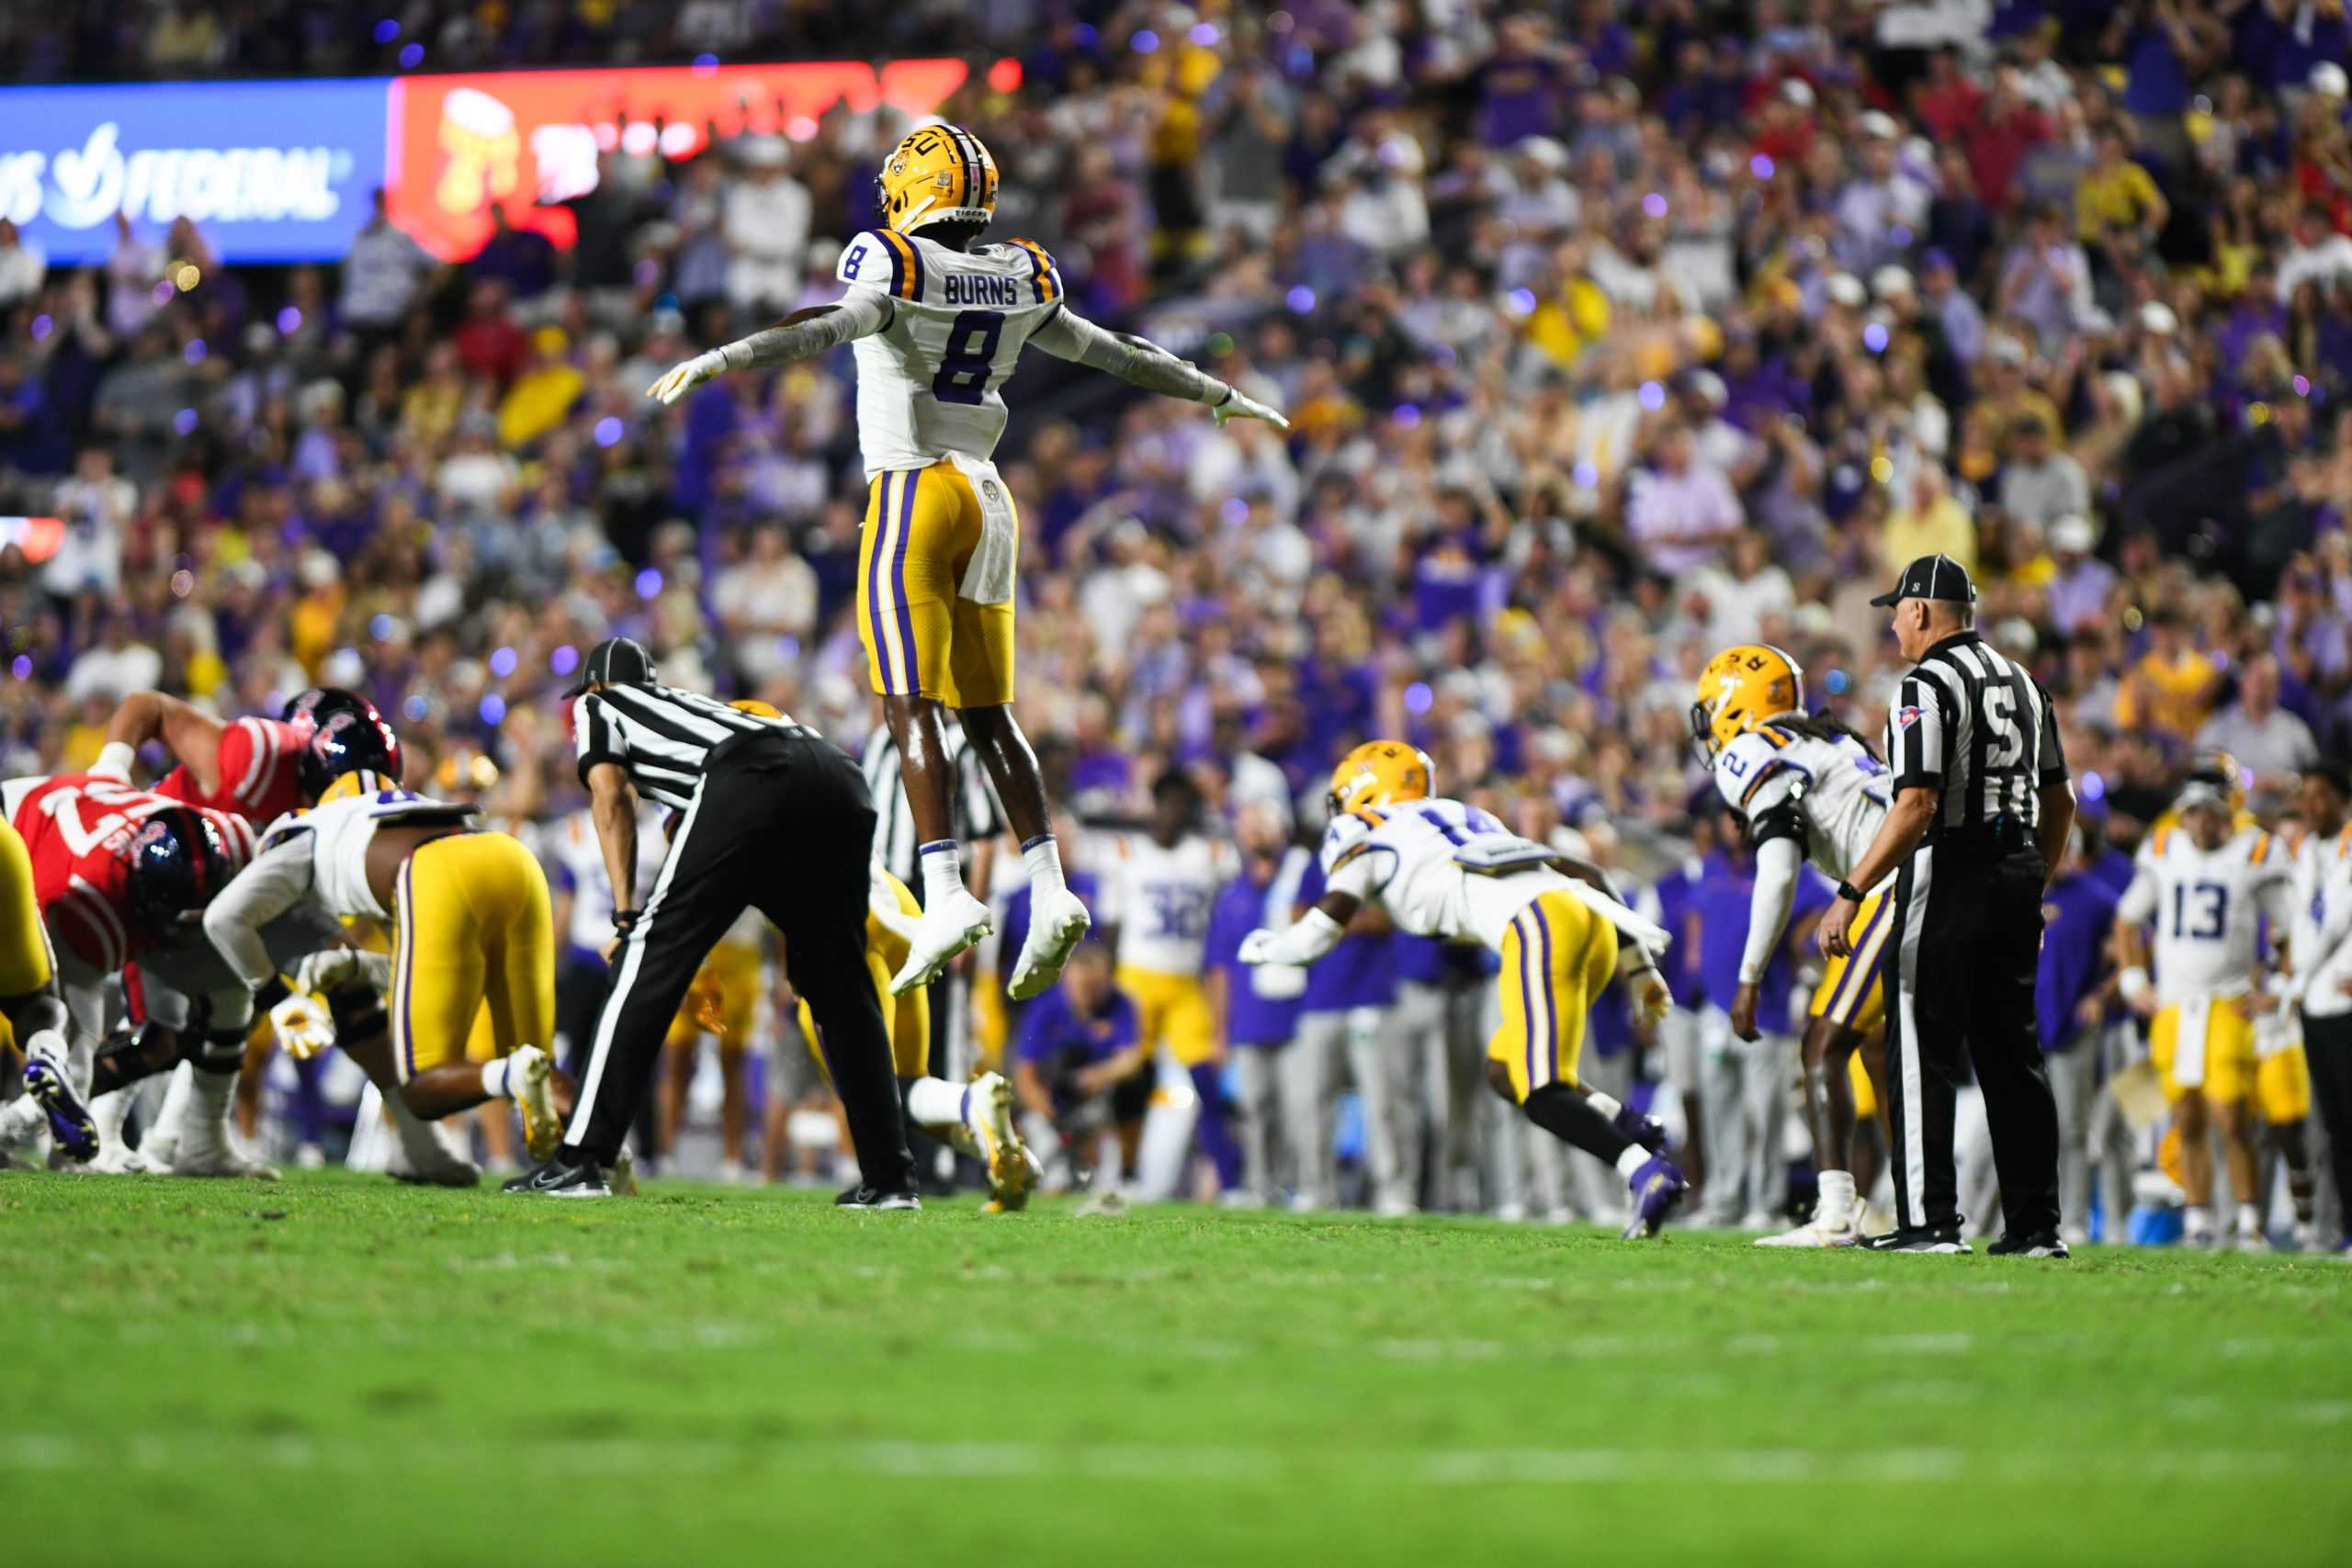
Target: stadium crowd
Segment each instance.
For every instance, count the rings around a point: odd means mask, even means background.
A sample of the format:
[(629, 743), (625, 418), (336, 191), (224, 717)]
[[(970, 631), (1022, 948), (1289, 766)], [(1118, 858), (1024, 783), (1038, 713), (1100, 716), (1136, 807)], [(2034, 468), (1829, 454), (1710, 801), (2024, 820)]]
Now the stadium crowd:
[[(2227, 749), (2267, 818), (2352, 730), (2352, 164), (2342, 7), (2282, 1), (1840, 6), (1817, 0), (1424, 4), (832, 6), (176, 0), (0, 19), (0, 56), (16, 80), (272, 72), (422, 68), (957, 50), (1022, 68), (975, 76), (942, 110), (991, 145), (1003, 167), (997, 231), (1042, 243), (1089, 315), (1135, 327), (1290, 412), (1288, 434), (1117, 392), (1035, 361), (1005, 389), (1014, 420), (1000, 459), (1024, 518), (1020, 705), (1095, 874), (1171, 769), (1198, 782), (1210, 824), (1273, 864), (1289, 832), (1312, 835), (1330, 761), (1357, 738), (1400, 734), (1432, 754), (1441, 784), (1535, 836), (1569, 832), (1667, 899), (1702, 851), (1717, 880), (1737, 873), (1685, 718), (1698, 666), (1724, 643), (1764, 639), (1796, 654), (1815, 701), (1876, 735), (1897, 661), (1868, 602), (1912, 556), (1943, 550), (1976, 573), (1982, 625), (2055, 694), (2093, 843), (2131, 848), (2199, 749)], [(340, 266), (242, 267), (193, 224), (124, 229), (103, 267), (51, 269), (0, 221), (0, 502), (65, 523), (52, 553), (0, 555), (0, 761), (10, 775), (86, 764), (120, 694), (154, 685), (232, 712), (267, 712), (317, 681), (368, 693), (441, 787), (481, 787), (502, 818), (553, 824), (580, 803), (562, 700), (582, 649), (608, 634), (641, 638), (673, 682), (775, 703), (855, 750), (874, 723), (850, 608), (863, 506), (845, 360), (719, 381), (668, 411), (643, 391), (674, 360), (833, 293), (839, 243), (874, 222), (869, 175), (903, 124), (835, 109), (803, 141), (744, 136), (687, 164), (608, 152), (568, 254), (506, 224), (471, 262), (444, 266), (379, 216)], [(1747, 1132), (1719, 1149), (1707, 1213), (1724, 1223), (1781, 1208), (1779, 1079), (1717, 1035), (1690, 1089)], [(1676, 981), (1690, 1011), (1725, 1006), (1746, 897), (1704, 898)], [(1445, 993), (1446, 959), (1396, 952), (1329, 983), (1350, 1015)], [(1490, 1173), (1461, 1201), (1566, 1210)], [(1442, 1051), (1402, 1092), (1449, 1116)], [(982, 1046), (1018, 1051), (1024, 1021), (980, 1006)], [(1599, 1048), (1625, 1080), (1641, 1042), (1605, 1020)], [(1249, 1190), (1243, 1151), (1204, 1136), (1228, 1186)]]

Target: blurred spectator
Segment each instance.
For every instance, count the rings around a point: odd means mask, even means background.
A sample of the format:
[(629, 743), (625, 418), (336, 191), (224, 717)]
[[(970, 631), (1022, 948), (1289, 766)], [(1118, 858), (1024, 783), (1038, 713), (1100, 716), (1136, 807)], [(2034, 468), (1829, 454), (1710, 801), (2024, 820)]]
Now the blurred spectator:
[(30, 299), (39, 293), (46, 272), (46, 256), (40, 247), (23, 242), (17, 225), (11, 220), (0, 216), (0, 310)]
[(2277, 658), (2264, 652), (2248, 660), (2239, 672), (2237, 699), (2211, 716), (2196, 733), (2199, 747), (2226, 750), (2253, 773), (2256, 788), (2274, 795), (2293, 788), (2299, 775), (2319, 760), (2320, 752), (2309, 726), (2299, 716), (2279, 707), (2280, 674)]

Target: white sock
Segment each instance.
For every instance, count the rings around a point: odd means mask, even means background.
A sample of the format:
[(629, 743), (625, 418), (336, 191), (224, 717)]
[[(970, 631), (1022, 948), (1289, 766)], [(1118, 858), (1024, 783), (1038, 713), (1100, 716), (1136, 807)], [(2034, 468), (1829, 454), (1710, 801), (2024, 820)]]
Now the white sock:
[(1604, 1092), (1588, 1089), (1585, 1096), (1588, 1105), (1613, 1122), (1623, 1110), (1622, 1103)]
[(2236, 1227), (2241, 1235), (2261, 1235), (2261, 1215), (2257, 1207), (2250, 1203), (2240, 1203), (2237, 1208)]
[(2184, 1213), (2184, 1228), (2188, 1231), (2210, 1230), (2212, 1224), (2211, 1213), (2208, 1208), (2197, 1205), (2186, 1206)]
[(907, 1111), (911, 1120), (923, 1126), (942, 1126), (962, 1123), (967, 1088), (926, 1076), (913, 1080), (907, 1088), (905, 1100)]
[(1630, 1145), (1617, 1158), (1616, 1167), (1630, 1183), (1637, 1173), (1653, 1156), (1645, 1149), (1638, 1145)]
[(905, 1104), (909, 1119), (960, 1153), (975, 1157), (986, 1157), (967, 1117), (968, 1088), (929, 1077), (914, 1080), (906, 1087)]
[(918, 852), (924, 887), (925, 911), (940, 908), (956, 894), (966, 891), (962, 879), (957, 843), (950, 839), (923, 844)]
[(511, 1098), (508, 1080), (512, 1057), (498, 1057), (483, 1065), (480, 1071), (482, 1091), (492, 1099), (503, 1100)]
[(1825, 1169), (1818, 1174), (1818, 1201), (1815, 1220), (1816, 1224), (1839, 1225), (1854, 1212), (1856, 1192), (1854, 1178), (1849, 1171)]
[(185, 1131), (198, 1128), (226, 1135), (231, 1108), (239, 1075), (238, 1069), (217, 1072), (198, 1068), (193, 1071), (190, 1081), (191, 1093)]
[(1023, 844), (1023, 857), (1031, 880), (1034, 899), (1038, 893), (1067, 891), (1067, 886), (1055, 835), (1049, 832), (1028, 840)]

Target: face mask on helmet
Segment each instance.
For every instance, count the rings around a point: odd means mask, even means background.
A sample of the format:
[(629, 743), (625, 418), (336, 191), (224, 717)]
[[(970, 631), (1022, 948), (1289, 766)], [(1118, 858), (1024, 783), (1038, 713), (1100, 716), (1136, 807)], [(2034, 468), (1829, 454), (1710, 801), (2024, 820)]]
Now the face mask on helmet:
[(200, 910), (227, 878), (228, 852), (219, 828), (193, 808), (179, 807), (161, 811), (142, 820), (130, 846), (128, 898), (130, 919), (142, 931), (156, 934), (167, 932), (190, 914)]
[(303, 794), (316, 801), (339, 776), (364, 770), (396, 782), (402, 776), (400, 746), (390, 728), (370, 705), (363, 715), (344, 708), (326, 715), (309, 737), (298, 760)]

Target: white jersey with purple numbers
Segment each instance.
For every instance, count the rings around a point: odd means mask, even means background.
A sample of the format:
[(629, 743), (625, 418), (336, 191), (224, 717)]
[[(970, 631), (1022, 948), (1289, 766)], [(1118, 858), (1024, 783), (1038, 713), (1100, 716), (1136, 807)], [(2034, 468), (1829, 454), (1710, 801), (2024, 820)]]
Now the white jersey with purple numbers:
[(926, 468), (952, 454), (989, 460), (1008, 417), (1000, 389), (1014, 370), (1023, 344), (1062, 308), (1062, 287), (1051, 257), (1040, 247), (1021, 240), (956, 251), (923, 238), (879, 229), (854, 235), (840, 256), (836, 277), (852, 288), (874, 290), (891, 303), (890, 324), (854, 342), (858, 424), (866, 475)]
[(1890, 801), (1888, 772), (1860, 741), (1848, 735), (1823, 740), (1786, 726), (1769, 723), (1736, 738), (1717, 754), (1712, 772), (1723, 799), (1751, 822), (1794, 799), (1804, 823), (1806, 854), (1824, 874), (1842, 881), (1865, 854), (1882, 825)]
[(2117, 919), (2136, 925), (2154, 925), (2154, 977), (2158, 998), (2165, 1005), (2245, 995), (2255, 984), (2260, 918), (2267, 915), (2282, 932), (2292, 919), (2293, 867), (2272, 836), (2252, 827), (2233, 831), (2219, 849), (2200, 850), (2185, 827), (2170, 826), (2153, 831), (2137, 852), (2134, 877), (2119, 907)]
[(1574, 889), (1575, 883), (1549, 864), (1558, 852), (1511, 832), (1482, 808), (1448, 799), (1425, 799), (1336, 817), (1327, 829), (1320, 853), (1328, 888), (1384, 908), (1398, 928), (1415, 936), (1476, 940), (1498, 953), (1513, 917), (1537, 897), (1555, 889)]
[(1195, 979), (1204, 972), (1208, 919), (1217, 893), (1238, 868), (1231, 845), (1196, 834), (1187, 835), (1171, 848), (1164, 848), (1145, 833), (1121, 835), (1102, 872), (1097, 916), (1104, 925), (1117, 928), (1116, 963), (1158, 974)]

